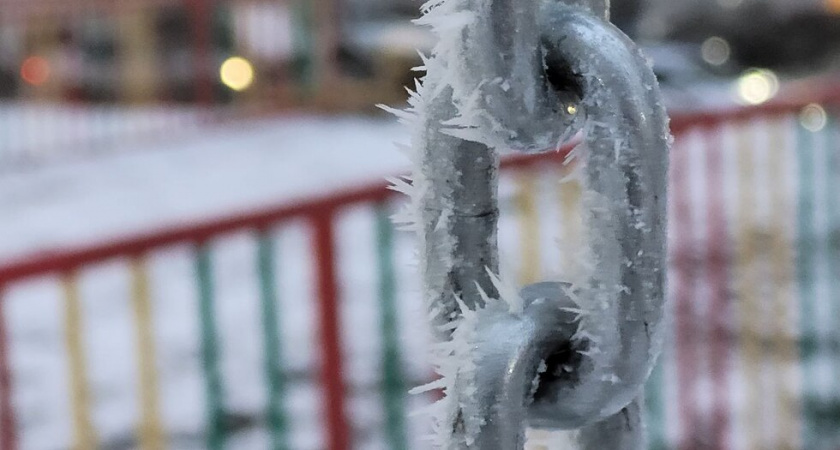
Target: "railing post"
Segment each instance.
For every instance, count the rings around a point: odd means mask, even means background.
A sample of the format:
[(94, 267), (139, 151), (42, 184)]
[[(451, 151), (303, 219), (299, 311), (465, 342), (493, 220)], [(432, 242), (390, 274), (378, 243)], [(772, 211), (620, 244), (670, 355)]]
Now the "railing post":
[(211, 249), (209, 242), (201, 241), (196, 244), (195, 250), (196, 254), (195, 268), (197, 280), (198, 296), (201, 331), (201, 351), (205, 382), (207, 418), (205, 442), (208, 450), (220, 450), (224, 448), (227, 435), (225, 420), (224, 395), (218, 342), (218, 330), (216, 322), (215, 295)]
[(316, 266), (316, 278), (319, 326), (322, 352), (322, 365), (320, 369), (320, 376), (325, 398), (326, 428), (328, 433), (327, 450), (349, 450), (352, 446), (352, 438), (345, 413), (345, 388), (343, 376), (343, 361), (341, 343), (337, 277), (333, 214), (331, 210), (317, 212), (312, 218), (314, 236), (313, 243)]
[(81, 449), (96, 448), (98, 444), (98, 439), (93, 421), (91, 417), (91, 395), (87, 370), (87, 360), (84, 349), (83, 322), (83, 307), (78, 288), (78, 275), (74, 270), (62, 275), (62, 282), (65, 300), (65, 340), (68, 357), (71, 404), (74, 433), (74, 448)]
[(7, 318), (5, 312), (5, 285), (0, 281), (0, 448), (4, 449), (13, 450), (17, 450), (17, 428), (13, 406), (12, 397), (12, 379), (9, 346), (9, 340), (7, 324)]
[(376, 204), (377, 257), (379, 278), (379, 300), (382, 346), (382, 378), (384, 407), (386, 416), (385, 421), (388, 446), (389, 450), (409, 450), (405, 431), (404, 408), (404, 398), (406, 392), (401, 364), (396, 293), (396, 279), (393, 260), (394, 244), (393, 225), (390, 220), (387, 203)]
[(159, 401), (159, 384), (153, 324), (153, 308), (145, 255), (136, 255), (131, 261), (132, 287), (132, 304), (134, 316), (136, 347), (137, 354), (138, 386), (140, 405), (140, 423), (137, 430), (139, 445), (142, 450), (151, 450), (160, 449), (164, 446), (165, 434), (161, 421)]
[(281, 403), (284, 399), (286, 388), (285, 374), (281, 364), (282, 360), (279, 321), (277, 313), (277, 293), (275, 285), (276, 281), (275, 242), (271, 235), (271, 231), (267, 228), (258, 231), (257, 264), (260, 282), (262, 315), (262, 324), (264, 340), (265, 370), (268, 387), (268, 402), (266, 413), (269, 430), (271, 446), (272, 450), (288, 450), (289, 446), (287, 433), (288, 428), (286, 412)]
[[(426, 64), (427, 74), (411, 104), (419, 119), (413, 143), (418, 164), (411, 187), (404, 187), (413, 198), (423, 253), (424, 282), (432, 323), (438, 330), (437, 364), (444, 380), (429, 387), (443, 386), (447, 395), (436, 414), (437, 447), (448, 449), (512, 450), (524, 447), (526, 425), (557, 429), (580, 429), (580, 444), (586, 449), (636, 449), (644, 443), (641, 410), (642, 389), (659, 352), (665, 276), (665, 212), (669, 133), (656, 79), (646, 60), (631, 41), (608, 22), (608, 0), (568, 0), (564, 2), (497, 0), (444, 0), (431, 5), (420, 22), (431, 26), (441, 39)], [(583, 125), (587, 162), (583, 167), (584, 229), (588, 230), (586, 254), (580, 260), (582, 276), (528, 285), (516, 293), (498, 281), (497, 220), (497, 186), (498, 154), (502, 150), (553, 151)]]

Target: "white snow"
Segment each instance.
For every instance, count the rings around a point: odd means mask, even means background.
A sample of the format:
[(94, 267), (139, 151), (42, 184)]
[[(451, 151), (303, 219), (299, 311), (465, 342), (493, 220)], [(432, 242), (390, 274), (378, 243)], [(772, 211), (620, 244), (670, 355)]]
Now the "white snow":
[(405, 139), (405, 130), (388, 119), (298, 117), (279, 120), (264, 120), (241, 129), (203, 130), (198, 138), (151, 146), (141, 151), (3, 175), (0, 179), (0, 208), (4, 216), (0, 226), (0, 259), (68, 245), (95, 242), (129, 233), (148, 230), (185, 221), (218, 216), (286, 202), (303, 197), (331, 192), (338, 188), (382, 178), (406, 170), (408, 160), (393, 148), (393, 142)]

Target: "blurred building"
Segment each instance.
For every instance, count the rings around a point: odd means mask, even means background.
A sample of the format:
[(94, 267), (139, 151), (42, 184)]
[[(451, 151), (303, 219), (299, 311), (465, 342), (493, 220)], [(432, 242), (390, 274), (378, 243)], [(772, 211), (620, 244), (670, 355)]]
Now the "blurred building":
[(391, 103), (405, 97), (402, 85), (409, 81), (408, 74), (419, 58), (413, 50), (418, 35), (393, 25), (393, 15), (403, 13), (395, 4), (356, 2), (343, 4), (330, 0), (137, 0), (126, 2), (91, 0), (34, 0), (0, 4), (0, 81), (8, 81), (0, 91), (1, 98), (25, 98), (58, 101), (149, 103), (164, 102), (213, 104), (259, 100), (271, 107), (312, 107), (332, 109), (356, 108), (380, 102)]
[[(139, 104), (247, 105), (259, 109), (312, 108), (320, 110), (370, 110), (375, 103), (402, 103), (406, 96), (402, 86), (412, 86), (419, 59), (415, 49), (427, 49), (433, 44), (430, 34), (409, 21), (418, 15), (419, 2), (412, 0), (33, 0), (0, 2), (0, 99)], [(718, 37), (729, 46), (729, 63), (715, 69), (735, 72), (751, 66), (796, 71), (808, 71), (840, 62), (840, 0), (612, 0), (612, 17), (616, 24), (633, 36), (649, 41), (675, 41), (699, 45), (711, 37)]]

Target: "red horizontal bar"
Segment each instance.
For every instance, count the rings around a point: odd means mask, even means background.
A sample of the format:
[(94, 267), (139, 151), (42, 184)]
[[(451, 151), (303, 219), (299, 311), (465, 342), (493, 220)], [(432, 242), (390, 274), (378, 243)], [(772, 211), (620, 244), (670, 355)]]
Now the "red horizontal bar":
[(297, 218), (329, 214), (338, 209), (356, 204), (380, 202), (397, 193), (387, 188), (390, 184), (384, 181), (353, 189), (345, 190), (339, 194), (317, 197), (250, 212), (245, 212), (214, 220), (203, 221), (168, 228), (159, 231), (77, 248), (35, 254), (0, 264), (0, 285), (30, 277), (51, 273), (60, 273), (73, 271), (81, 267), (116, 258), (141, 255), (157, 249), (184, 243), (200, 243), (218, 236), (244, 230), (256, 230), (268, 228), (281, 222)]
[[(144, 254), (153, 250), (178, 244), (203, 242), (217, 236), (250, 229), (264, 229), (290, 219), (330, 214), (334, 210), (358, 204), (382, 201), (396, 194), (388, 188), (388, 182), (382, 181), (339, 193), (233, 215), (214, 220), (200, 221), (93, 245), (31, 255), (0, 264), (0, 285), (40, 275), (72, 271), (84, 266), (116, 258)], [(783, 100), (762, 106), (739, 108), (718, 112), (707, 112), (673, 115), (671, 125), (673, 134), (678, 135), (693, 127), (705, 127), (797, 111), (807, 104), (814, 102), (840, 105), (840, 85), (807, 98), (801, 97), (795, 101)], [(563, 161), (572, 147), (568, 146), (557, 152), (529, 154), (516, 154), (505, 158), (501, 165), (503, 170), (514, 170), (545, 163), (559, 163)]]

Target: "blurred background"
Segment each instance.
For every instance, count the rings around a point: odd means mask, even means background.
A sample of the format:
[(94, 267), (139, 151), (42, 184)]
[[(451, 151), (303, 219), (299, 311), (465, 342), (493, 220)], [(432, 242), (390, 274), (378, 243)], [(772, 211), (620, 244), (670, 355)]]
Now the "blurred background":
[[(419, 287), (413, 236), (392, 228), (389, 218), (405, 201), (385, 188), (384, 178), (407, 172), (410, 161), (393, 144), (409, 142), (409, 130), (374, 106), (404, 107), (425, 53), (433, 47), (434, 36), (411, 23), (422, 5), (415, 0), (0, 0), (0, 449), (381, 449), (426, 448), (427, 421), (410, 413), (434, 400), (434, 395), (407, 395), (407, 390), (435, 377), (426, 359), (429, 341)], [(652, 449), (840, 449), (840, 200), (840, 143), (836, 118), (840, 97), (840, 0), (612, 0), (612, 21), (639, 43), (660, 79), (676, 137), (672, 160), (670, 218), (671, 337), (646, 393)], [(563, 276), (576, 268), (572, 255), (586, 231), (579, 224), (581, 188), (557, 156), (512, 159), (502, 174), (500, 241), (505, 277), (519, 283)], [(535, 431), (532, 449), (558, 449), (551, 437)]]
[[(434, 41), (427, 31), (410, 24), (420, 7), (415, 0), (280, 1), (266, 2), (232, 0), (192, 1), (6, 0), (0, 11), (0, 92), (3, 133), (0, 148), (2, 170), (92, 154), (113, 153), (164, 134), (168, 138), (203, 129), (209, 123), (229, 123), (285, 113), (371, 113), (377, 103), (401, 105), (417, 73), (409, 70), (421, 64), (417, 50), (428, 51)], [(752, 68), (771, 69), (770, 76), (803, 77), (837, 67), (838, 25), (836, 0), (680, 0), (617, 0), (613, 6), (613, 21), (645, 47), (657, 68), (674, 108), (693, 108), (732, 100), (721, 86)], [(745, 101), (755, 103), (768, 95), (754, 95)]]

